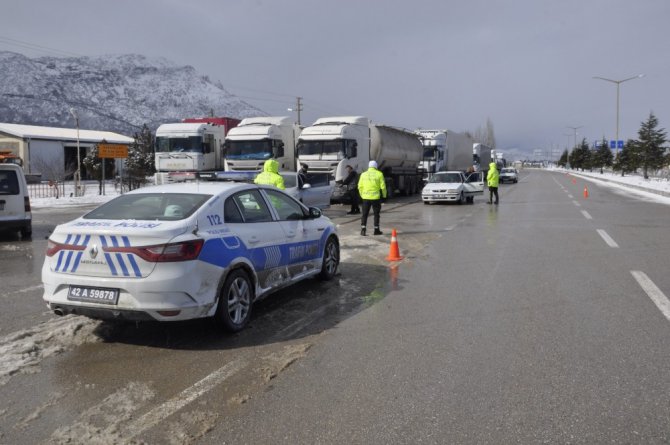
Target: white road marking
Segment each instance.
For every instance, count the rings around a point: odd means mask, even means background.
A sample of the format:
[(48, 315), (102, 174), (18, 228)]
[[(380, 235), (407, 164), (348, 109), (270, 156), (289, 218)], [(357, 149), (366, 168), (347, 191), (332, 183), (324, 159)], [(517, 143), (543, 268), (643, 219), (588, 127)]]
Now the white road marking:
[(586, 211), (585, 210), (581, 210), (581, 212), (585, 218), (591, 220), (593, 219), (591, 215)]
[(574, 195), (572, 195), (568, 193), (568, 197), (571, 199), (575, 198), (572, 196)]
[(247, 364), (242, 360), (234, 360), (215, 371), (182, 392), (173, 398), (158, 406), (137, 419), (126, 427), (127, 434), (127, 438), (131, 439), (156, 425), (182, 408), (217, 386), (243, 368)]
[(645, 273), (640, 271), (631, 271), (631, 273), (638, 283), (667, 319), (670, 320), (670, 301)]
[(608, 245), (613, 248), (618, 248), (619, 246), (606, 232), (605, 230), (601, 229), (596, 229), (599, 234)]
[(572, 201), (575, 206), (580, 207), (581, 207), (581, 204), (578, 202), (574, 200)]

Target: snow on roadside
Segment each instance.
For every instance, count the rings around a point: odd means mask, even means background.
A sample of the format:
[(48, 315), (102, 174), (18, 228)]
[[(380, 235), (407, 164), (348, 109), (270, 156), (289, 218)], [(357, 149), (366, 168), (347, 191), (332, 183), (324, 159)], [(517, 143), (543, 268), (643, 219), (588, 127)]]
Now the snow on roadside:
[(119, 195), (118, 191), (114, 189), (113, 185), (107, 184), (104, 195), (99, 194), (97, 182), (95, 183), (86, 183), (84, 189), (84, 196), (77, 197), (73, 196), (74, 188), (73, 184), (65, 184), (65, 194), (59, 198), (52, 197), (46, 198), (30, 198), (31, 207), (36, 209), (45, 208), (78, 206), (104, 203)]
[(594, 182), (602, 186), (609, 187), (633, 194), (650, 201), (670, 205), (670, 181), (662, 178), (652, 178), (645, 180), (642, 176), (636, 175), (629, 175), (623, 176), (619, 173), (604, 172), (603, 174), (596, 172), (586, 172), (567, 170), (559, 170), (567, 173), (571, 175), (581, 177), (589, 181)]
[(41, 361), (46, 358), (62, 353), (82, 344), (99, 342), (103, 340), (94, 332), (101, 322), (83, 317), (70, 315), (54, 319), (29, 328), (17, 331), (0, 338), (0, 386), (6, 384), (12, 376), (21, 373), (31, 373), (38, 372)]

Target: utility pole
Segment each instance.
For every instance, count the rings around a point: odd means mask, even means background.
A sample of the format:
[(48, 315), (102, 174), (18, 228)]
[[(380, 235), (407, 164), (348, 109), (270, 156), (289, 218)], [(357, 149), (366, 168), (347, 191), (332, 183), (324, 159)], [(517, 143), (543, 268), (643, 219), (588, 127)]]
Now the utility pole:
[(294, 110), (292, 110), (297, 112), (297, 124), (300, 125), (301, 125), (301, 112), (303, 108), (302, 107), (302, 97), (296, 97), (296, 106)]
[(75, 196), (81, 196), (81, 190), (80, 192), (81, 184), (81, 174), (80, 169), (81, 165), (80, 148), (79, 123), (79, 119), (78, 114), (74, 108), (70, 108), (70, 114), (74, 117), (76, 125), (77, 131), (77, 169), (75, 173)]

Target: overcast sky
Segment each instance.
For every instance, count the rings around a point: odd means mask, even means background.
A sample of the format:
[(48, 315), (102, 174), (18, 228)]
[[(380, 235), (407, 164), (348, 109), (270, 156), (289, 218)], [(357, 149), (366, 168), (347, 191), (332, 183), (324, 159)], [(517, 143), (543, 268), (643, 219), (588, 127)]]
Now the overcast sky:
[(302, 124), (309, 124), (319, 117), (338, 115), (364, 115), (376, 122), (408, 128), (444, 128), (470, 132), (492, 120), (499, 150), (509, 153), (508, 158), (532, 157), (535, 149), (561, 151), (573, 143), (577, 126), (577, 140), (614, 139), (616, 127), (616, 84), (593, 79), (595, 75), (619, 81), (643, 73), (644, 77), (621, 83), (619, 139), (635, 138), (641, 122), (653, 111), (663, 128), (670, 128), (670, 1), (666, 0), (391, 0), (0, 0), (4, 18), (0, 34), (0, 50), (19, 52), (30, 57), (135, 53), (153, 57), (164, 57), (180, 65), (190, 65), (203, 74), (221, 81), (226, 89), (272, 115), (290, 115), (297, 95), (303, 98)]

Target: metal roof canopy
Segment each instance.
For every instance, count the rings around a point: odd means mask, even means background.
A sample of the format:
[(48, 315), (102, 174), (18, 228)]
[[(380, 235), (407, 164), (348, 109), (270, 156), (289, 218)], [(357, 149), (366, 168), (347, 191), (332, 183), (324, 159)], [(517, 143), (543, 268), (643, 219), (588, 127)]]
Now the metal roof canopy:
[[(4, 133), (24, 139), (58, 140), (63, 141), (77, 141), (77, 128), (63, 128), (36, 126), (6, 123), (0, 123), (0, 133)], [(89, 143), (98, 143), (104, 140), (109, 143), (124, 144), (130, 144), (134, 142), (134, 139), (120, 134), (106, 131), (85, 130), (79, 129), (79, 138), (80, 142)]]

